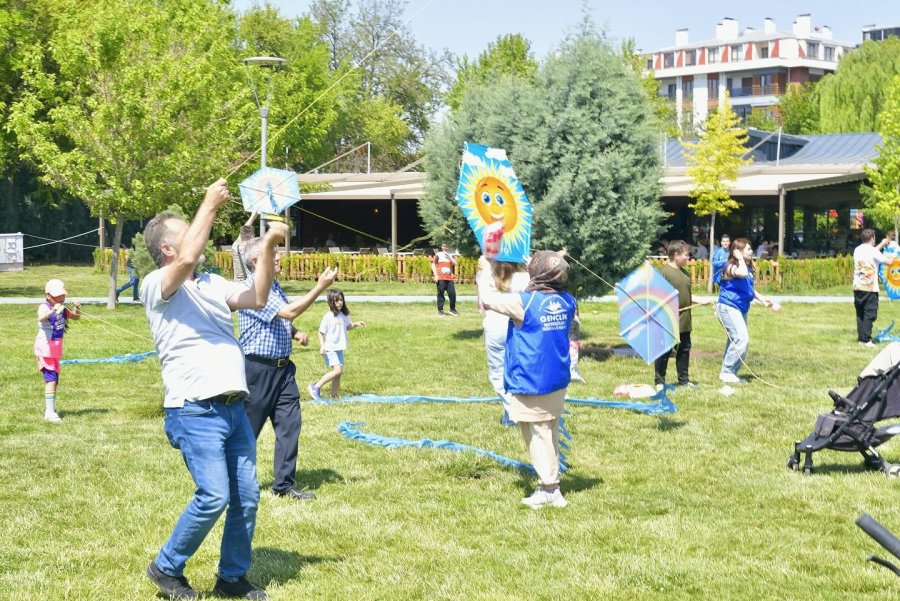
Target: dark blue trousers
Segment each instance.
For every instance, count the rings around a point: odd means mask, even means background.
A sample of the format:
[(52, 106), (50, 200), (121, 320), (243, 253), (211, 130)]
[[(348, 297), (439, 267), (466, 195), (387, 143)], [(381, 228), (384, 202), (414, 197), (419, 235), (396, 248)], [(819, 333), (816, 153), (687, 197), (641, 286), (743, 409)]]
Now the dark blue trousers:
[(281, 367), (246, 359), (245, 366), (249, 395), (249, 399), (246, 404), (246, 412), (257, 439), (267, 420), (271, 421), (276, 438), (274, 452), (273, 481), (272, 488), (273, 492), (283, 492), (294, 487), (298, 450), (298, 445), (302, 422), (299, 400), (299, 392), (296, 382), (296, 367), (292, 361)]

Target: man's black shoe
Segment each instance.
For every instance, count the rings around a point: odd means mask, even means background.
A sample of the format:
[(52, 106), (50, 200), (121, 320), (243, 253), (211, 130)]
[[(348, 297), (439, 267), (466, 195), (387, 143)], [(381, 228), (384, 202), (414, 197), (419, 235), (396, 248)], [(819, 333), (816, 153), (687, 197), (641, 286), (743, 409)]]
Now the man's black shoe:
[(218, 576), (213, 591), (214, 594), (224, 597), (257, 600), (268, 600), (267, 593), (251, 583), (243, 576), (233, 583), (224, 580)]
[(276, 496), (283, 497), (287, 497), (296, 500), (312, 500), (316, 498), (315, 494), (309, 491), (302, 491), (294, 488), (290, 488), (282, 491), (272, 491)]
[(146, 572), (148, 577), (158, 586), (162, 593), (172, 600), (179, 599), (196, 599), (199, 595), (189, 584), (185, 577), (172, 577), (162, 572), (157, 566), (153, 560), (149, 565)]

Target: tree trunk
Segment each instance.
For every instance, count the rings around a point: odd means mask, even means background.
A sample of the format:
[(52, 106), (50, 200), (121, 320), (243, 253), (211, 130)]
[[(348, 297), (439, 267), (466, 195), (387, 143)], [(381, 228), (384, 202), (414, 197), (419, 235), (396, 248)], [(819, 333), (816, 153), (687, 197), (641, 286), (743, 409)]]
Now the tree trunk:
[(714, 210), (711, 214), (711, 222), (709, 234), (709, 266), (708, 293), (712, 295), (713, 289), (713, 282), (714, 270), (712, 265), (713, 253), (715, 242), (715, 223), (716, 213)]
[(124, 215), (120, 212), (116, 217), (116, 223), (112, 245), (112, 256), (110, 266), (110, 272), (109, 287), (107, 303), (107, 309), (111, 310), (116, 308), (117, 300), (117, 296), (116, 291), (117, 287), (118, 259), (124, 222)]

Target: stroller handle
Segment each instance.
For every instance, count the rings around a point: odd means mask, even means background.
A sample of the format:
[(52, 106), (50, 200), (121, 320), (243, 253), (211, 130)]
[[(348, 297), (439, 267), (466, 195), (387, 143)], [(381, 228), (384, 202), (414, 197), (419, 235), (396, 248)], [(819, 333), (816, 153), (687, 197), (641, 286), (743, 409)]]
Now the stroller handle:
[(863, 513), (855, 522), (863, 531), (896, 557), (900, 560), (900, 540), (887, 529), (873, 518), (867, 514)]

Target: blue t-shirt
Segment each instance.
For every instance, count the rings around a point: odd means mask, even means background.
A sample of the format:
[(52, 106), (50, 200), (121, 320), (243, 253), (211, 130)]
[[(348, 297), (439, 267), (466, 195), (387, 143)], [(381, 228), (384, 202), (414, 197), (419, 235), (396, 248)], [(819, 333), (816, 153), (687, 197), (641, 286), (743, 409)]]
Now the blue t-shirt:
[(510, 321), (507, 337), (505, 360), (504, 385), (507, 391), (514, 394), (537, 395), (549, 393), (566, 387), (570, 380), (570, 362), (568, 333), (575, 314), (575, 300), (569, 293), (531, 291), (519, 293), (524, 311), (524, 319), (520, 328)]
[(712, 258), (713, 280), (714, 284), (721, 284), (722, 275), (728, 258), (728, 250), (722, 247), (718, 247), (715, 251)]
[(738, 309), (742, 313), (747, 313), (751, 303), (755, 297), (754, 284), (754, 276), (752, 270), (750, 270), (747, 277), (743, 278), (737, 277), (730, 279), (722, 279), (720, 284), (719, 303)]

